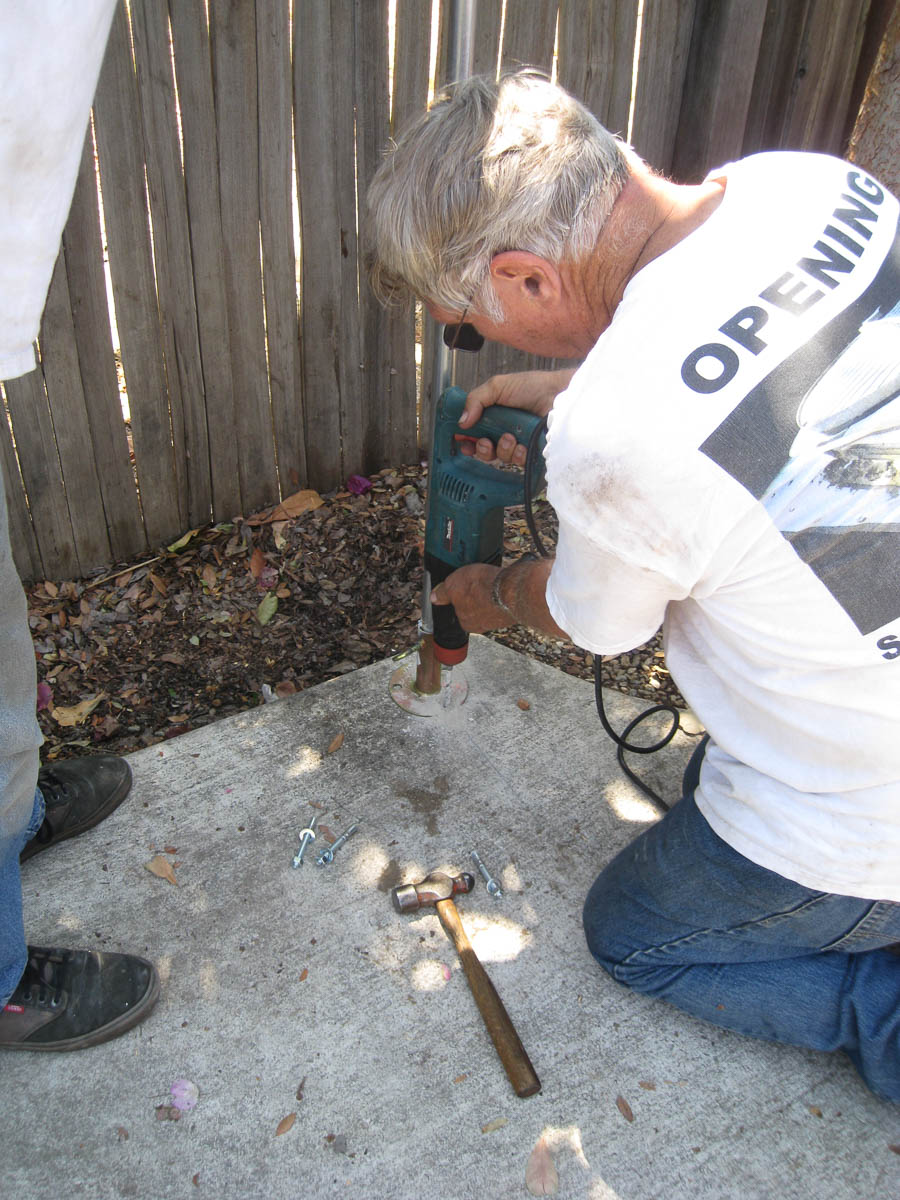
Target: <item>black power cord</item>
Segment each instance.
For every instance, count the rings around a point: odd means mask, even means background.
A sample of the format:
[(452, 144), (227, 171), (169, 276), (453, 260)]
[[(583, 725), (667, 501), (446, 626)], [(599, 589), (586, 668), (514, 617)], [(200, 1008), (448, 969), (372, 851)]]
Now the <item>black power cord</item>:
[[(657, 752), (669, 744), (680, 727), (680, 714), (678, 709), (670, 704), (655, 704), (632, 720), (620, 735), (613, 729), (606, 714), (602, 697), (602, 669), (601, 656), (595, 654), (593, 667), (595, 700), (599, 718), (605, 731), (617, 746), (617, 760), (623, 772), (641, 791), (664, 811), (668, 811), (669, 807), (627, 764), (624, 757), (626, 752), (645, 755)], [(528, 443), (524, 471), (525, 513), (526, 523), (538, 554), (544, 558), (550, 557), (537, 530), (533, 512), (532, 495), (537, 490), (538, 470), (537, 463), (543, 461), (537, 450), (541, 437), (546, 433), (547, 421), (546, 416), (534, 429)], [(648, 746), (635, 745), (629, 742), (628, 738), (632, 731), (645, 720), (660, 712), (670, 713), (673, 722), (667, 733), (659, 740)]]

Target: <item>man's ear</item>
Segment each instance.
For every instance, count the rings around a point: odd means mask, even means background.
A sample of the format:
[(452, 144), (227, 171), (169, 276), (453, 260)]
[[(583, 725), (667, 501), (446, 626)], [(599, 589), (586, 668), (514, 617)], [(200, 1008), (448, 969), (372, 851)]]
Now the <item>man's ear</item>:
[(562, 283), (558, 269), (547, 260), (528, 251), (512, 250), (497, 253), (491, 261), (490, 274), (500, 302), (517, 298), (545, 303), (558, 300), (562, 293)]

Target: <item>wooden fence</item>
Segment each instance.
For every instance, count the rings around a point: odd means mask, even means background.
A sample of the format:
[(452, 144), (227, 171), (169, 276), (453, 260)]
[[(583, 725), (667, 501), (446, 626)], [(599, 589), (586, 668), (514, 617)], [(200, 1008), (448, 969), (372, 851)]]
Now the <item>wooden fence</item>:
[[(382, 312), (368, 292), (359, 249), (357, 214), (387, 138), (427, 104), (433, 19), (439, 81), (447, 42), (449, 0), (209, 0), (208, 8), (197, 0), (132, 0), (117, 13), (95, 101), (78, 186), (49, 294), (39, 341), (40, 369), (3, 386), (8, 420), (0, 420), (0, 443), (16, 562), (24, 579), (77, 577), (171, 541), (188, 528), (252, 512), (304, 486), (329, 491), (351, 475), (416, 461), (429, 422), (430, 322), (417, 381), (415, 314)], [(525, 64), (547, 69), (656, 166), (686, 181), (718, 163), (762, 148), (795, 147), (843, 153), (892, 0), (479, 0), (475, 69), (480, 73)], [(461, 368), (462, 382), (530, 362), (527, 356), (495, 348)], [(114, 319), (107, 298), (103, 250), (107, 250)]]

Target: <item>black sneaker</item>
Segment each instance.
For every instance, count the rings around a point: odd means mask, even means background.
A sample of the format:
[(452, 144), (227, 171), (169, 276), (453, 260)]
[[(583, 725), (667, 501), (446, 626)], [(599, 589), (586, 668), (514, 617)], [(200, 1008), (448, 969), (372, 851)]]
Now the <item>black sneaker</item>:
[(20, 855), (21, 862), (59, 842), (82, 833), (96, 825), (111, 813), (124, 799), (131, 788), (132, 774), (128, 763), (122, 758), (112, 755), (96, 755), (66, 761), (41, 768), (38, 779), (38, 786), (44, 797), (46, 808), (44, 820), (36, 835), (26, 844)]
[(0, 1015), (0, 1049), (50, 1051), (76, 1050), (98, 1044), (116, 1037), (134, 1026), (148, 1015), (159, 997), (160, 981), (154, 965), (134, 955), (28, 946), (28, 964), (21, 980)]

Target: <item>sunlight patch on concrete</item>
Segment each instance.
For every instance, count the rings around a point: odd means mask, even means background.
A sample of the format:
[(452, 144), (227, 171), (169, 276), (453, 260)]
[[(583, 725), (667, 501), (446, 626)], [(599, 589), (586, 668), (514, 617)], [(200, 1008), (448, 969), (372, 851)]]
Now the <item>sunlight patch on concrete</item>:
[(321, 766), (323, 757), (320, 751), (308, 746), (302, 746), (297, 750), (295, 759), (286, 770), (286, 776), (290, 779), (315, 770)]

